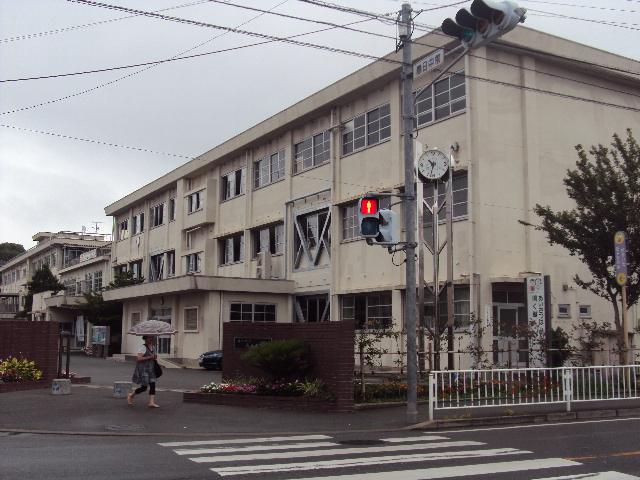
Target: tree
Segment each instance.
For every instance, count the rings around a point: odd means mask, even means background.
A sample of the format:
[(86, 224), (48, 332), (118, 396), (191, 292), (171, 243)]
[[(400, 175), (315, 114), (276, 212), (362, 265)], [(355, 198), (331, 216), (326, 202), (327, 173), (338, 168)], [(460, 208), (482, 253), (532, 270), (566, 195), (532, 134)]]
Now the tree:
[(122, 316), (122, 304), (119, 302), (106, 302), (100, 292), (91, 292), (82, 294), (86, 302), (77, 306), (85, 319), (95, 325), (100, 325), (109, 326), (112, 328), (117, 327), (121, 324)]
[(106, 290), (109, 290), (129, 286), (139, 284), (144, 282), (144, 278), (142, 276), (135, 278), (132, 271), (127, 271), (125, 272), (116, 273), (114, 279), (106, 288)]
[(5, 262), (20, 254), (25, 252), (25, 248), (21, 244), (6, 242), (0, 244), (0, 264)]
[(16, 318), (26, 318), (29, 312), (32, 308), (34, 294), (50, 291), (54, 294), (61, 290), (64, 290), (65, 286), (59, 282), (57, 278), (51, 272), (48, 265), (45, 264), (35, 272), (31, 280), (27, 284), (27, 290), (28, 292), (25, 298), (25, 305), (24, 309), (16, 314)]
[(625, 231), (627, 236), (628, 272), (627, 300), (629, 308), (638, 301), (640, 268), (640, 147), (629, 129), (625, 140), (614, 134), (610, 149), (602, 145), (592, 146), (588, 153), (581, 144), (575, 147), (579, 156), (575, 170), (568, 170), (563, 182), (567, 189), (567, 194), (575, 203), (575, 209), (554, 212), (550, 206), (535, 205), (535, 213), (541, 217), (542, 223), (537, 229), (545, 232), (551, 245), (557, 244), (566, 248), (572, 256), (576, 256), (590, 269), (591, 279), (582, 278), (576, 274), (573, 279), (578, 286), (610, 301), (613, 307), (618, 350), (623, 360), (624, 342), (620, 308), (618, 301), (621, 295), (621, 287), (617, 284), (614, 274), (614, 252), (613, 239), (616, 231)]

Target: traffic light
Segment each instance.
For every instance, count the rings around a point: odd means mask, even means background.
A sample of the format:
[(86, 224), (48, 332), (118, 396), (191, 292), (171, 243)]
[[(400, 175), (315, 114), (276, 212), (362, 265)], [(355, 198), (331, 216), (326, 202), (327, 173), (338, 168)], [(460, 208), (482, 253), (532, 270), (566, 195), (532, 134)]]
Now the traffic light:
[(396, 229), (396, 220), (397, 213), (389, 209), (383, 209), (379, 211), (380, 218), (379, 225), (379, 234), (373, 242), (392, 243), (397, 243), (399, 239)]
[(379, 198), (369, 196), (360, 199), (358, 207), (358, 218), (361, 236), (365, 237), (368, 243), (372, 244), (381, 243), (385, 244), (398, 242), (398, 235), (396, 232), (396, 213), (389, 209), (380, 209)]
[(358, 218), (361, 236), (368, 238), (376, 238), (379, 234), (379, 202), (377, 197), (365, 197), (360, 199), (358, 207)]
[(469, 11), (465, 9), (458, 10), (454, 21), (450, 18), (445, 19), (441, 27), (444, 34), (455, 37), (462, 41), (463, 45), (469, 49), (477, 48), (496, 39), (515, 28), (517, 24), (525, 21), (526, 9), (518, 6), (515, 2), (508, 0), (503, 1), (489, 0), (474, 0)]

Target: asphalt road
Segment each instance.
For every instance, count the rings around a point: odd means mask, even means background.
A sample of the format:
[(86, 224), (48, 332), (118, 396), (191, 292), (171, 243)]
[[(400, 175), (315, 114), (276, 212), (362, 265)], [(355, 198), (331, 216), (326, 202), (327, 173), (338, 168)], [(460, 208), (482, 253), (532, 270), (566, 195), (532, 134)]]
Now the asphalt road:
[(226, 478), (272, 480), (283, 479), (400, 480), (438, 478), (516, 479), (520, 480), (553, 479), (627, 480), (640, 478), (640, 418), (597, 420), (566, 424), (550, 424), (429, 432), (403, 431), (379, 433), (354, 433), (291, 438), (218, 437), (107, 436), (0, 434), (0, 480), (54, 479), (111, 480), (145, 479), (162, 480)]

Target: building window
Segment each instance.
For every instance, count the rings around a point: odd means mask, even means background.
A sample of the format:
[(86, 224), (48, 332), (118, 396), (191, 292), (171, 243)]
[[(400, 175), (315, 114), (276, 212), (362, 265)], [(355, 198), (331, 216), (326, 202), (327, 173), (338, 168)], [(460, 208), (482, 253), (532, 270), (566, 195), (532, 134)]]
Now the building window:
[(242, 262), (244, 258), (244, 233), (234, 235), (220, 240), (221, 252), (221, 265), (223, 265)]
[(121, 240), (127, 239), (129, 235), (128, 228), (128, 219), (124, 219), (123, 221), (119, 222), (118, 231), (118, 239)]
[(133, 278), (138, 279), (143, 279), (142, 272), (142, 267), (143, 261), (139, 260), (134, 262), (130, 262), (129, 267), (129, 271), (133, 272), (132, 273)]
[[(469, 285), (454, 285), (454, 327), (457, 329), (467, 328), (470, 324), (470, 290)], [(433, 295), (430, 290), (425, 289), (425, 297), (424, 312), (425, 324), (434, 329), (434, 314)], [(446, 325), (448, 320), (448, 312), (447, 291), (445, 287), (440, 294), (438, 299), (439, 315), (439, 323), (440, 327)]]
[[(460, 171), (453, 175), (453, 218), (455, 219), (468, 216), (468, 177), (466, 171)], [(434, 203), (434, 188), (430, 185), (426, 183), (423, 195), (427, 204), (432, 206)], [(438, 183), (438, 205), (442, 205), (446, 198), (446, 184), (442, 183)], [(425, 207), (424, 214), (424, 223), (425, 229), (430, 228), (432, 217), (431, 213)], [(446, 207), (441, 209), (438, 218), (440, 222), (446, 220)]]
[(166, 253), (167, 257), (167, 277), (171, 277), (175, 276), (175, 251), (169, 251)]
[(144, 230), (144, 214), (145, 213), (141, 212), (138, 214), (133, 216), (132, 221), (132, 229), (133, 235), (135, 235), (143, 232)]
[(276, 322), (276, 304), (262, 304), (240, 303), (232, 303), (230, 306), (230, 321), (266, 322)]
[(187, 209), (188, 213), (192, 213), (201, 209), (202, 209), (201, 194), (202, 190), (191, 194), (187, 196)]
[[(342, 223), (342, 239), (345, 240), (361, 238), (360, 233), (360, 226), (358, 222), (358, 201), (347, 204), (341, 207)], [(391, 205), (391, 197), (379, 197), (379, 209), (389, 209)]]
[(280, 151), (254, 162), (254, 188), (259, 188), (270, 184), (284, 178), (285, 164), (285, 150)]
[(186, 273), (196, 273), (201, 271), (201, 253), (194, 253), (185, 256), (186, 266)]
[(466, 108), (465, 83), (464, 71), (454, 73), (454, 74), (437, 82), (421, 95), (416, 104), (416, 120), (417, 126), (421, 126), (430, 123), (435, 120), (440, 120)]
[(198, 331), (198, 307), (189, 307), (184, 309), (184, 331)]
[(582, 318), (590, 318), (592, 317), (591, 310), (591, 305), (579, 305), (579, 317)]
[(273, 254), (279, 254), (284, 252), (284, 224), (280, 223), (252, 231), (253, 245), (252, 258), (256, 258), (258, 253), (264, 251)]
[(569, 304), (559, 304), (558, 307), (558, 317), (561, 318), (567, 318), (571, 316), (571, 305)]
[(168, 213), (169, 221), (174, 221), (175, 219), (175, 198), (170, 198), (168, 204)]
[(308, 295), (296, 297), (295, 314), (297, 322), (304, 323), (313, 323), (330, 321), (330, 309), (329, 294), (322, 294), (320, 295)]
[(130, 320), (131, 326), (132, 327), (140, 323), (141, 317), (141, 313), (139, 312), (131, 312), (130, 316)]
[(295, 224), (296, 232), (294, 244), (295, 257), (294, 260), (294, 268), (299, 268), (303, 257), (306, 256), (312, 266), (318, 266), (323, 249), (330, 256), (330, 246), (331, 242), (330, 231), (330, 209), (324, 209), (319, 211), (295, 217)]
[(351, 320), (355, 322), (356, 328), (361, 329), (384, 329), (391, 328), (392, 324), (392, 300), (391, 291), (382, 291), (363, 294), (349, 295), (343, 296), (341, 304), (342, 310), (342, 320)]
[(151, 207), (151, 227), (155, 227), (164, 224), (164, 203)]
[(342, 154), (345, 155), (366, 147), (372, 146), (390, 137), (391, 135), (391, 126), (390, 105), (386, 104), (360, 115), (342, 125)]
[(150, 258), (150, 264), (149, 281), (151, 282), (158, 281), (163, 279), (164, 265), (164, 253), (156, 255), (152, 255)]
[(234, 171), (222, 176), (222, 200), (228, 200), (238, 196), (244, 194), (245, 172), (245, 168), (241, 168), (241, 169)]
[(93, 275), (93, 290), (97, 292), (101, 291), (103, 283), (102, 282), (102, 271), (95, 271)]
[(327, 131), (314, 135), (294, 145), (294, 174), (310, 168), (320, 165), (329, 161), (330, 157), (330, 143), (331, 133), (328, 129)]

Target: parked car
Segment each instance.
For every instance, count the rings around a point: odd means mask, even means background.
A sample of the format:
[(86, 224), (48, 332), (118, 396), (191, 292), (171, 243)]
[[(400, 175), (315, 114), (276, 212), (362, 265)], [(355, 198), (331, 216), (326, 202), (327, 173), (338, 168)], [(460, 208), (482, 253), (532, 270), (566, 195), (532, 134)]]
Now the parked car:
[(199, 358), (199, 365), (204, 368), (208, 370), (222, 370), (222, 364), (223, 354), (222, 350), (216, 350), (203, 353)]

